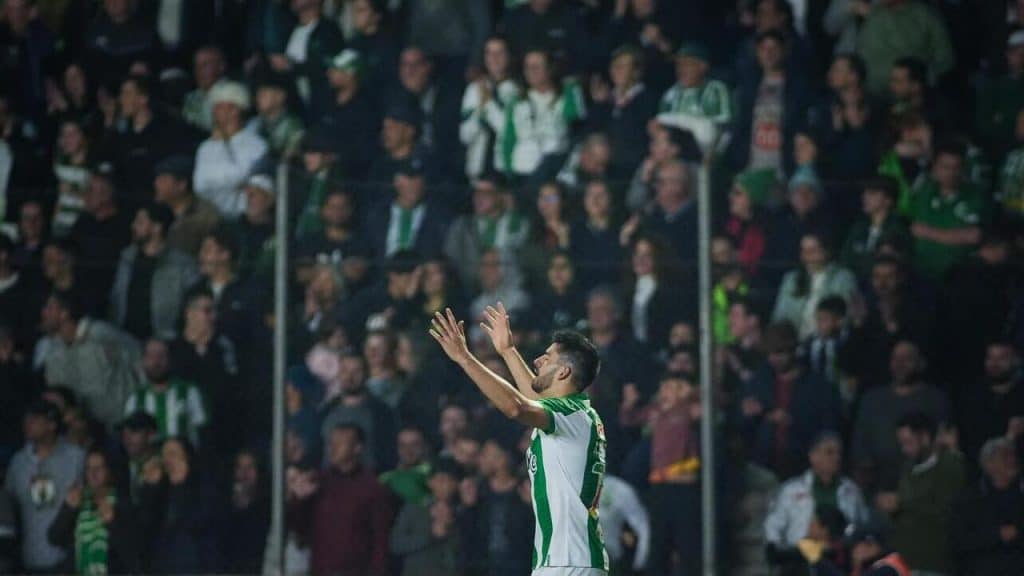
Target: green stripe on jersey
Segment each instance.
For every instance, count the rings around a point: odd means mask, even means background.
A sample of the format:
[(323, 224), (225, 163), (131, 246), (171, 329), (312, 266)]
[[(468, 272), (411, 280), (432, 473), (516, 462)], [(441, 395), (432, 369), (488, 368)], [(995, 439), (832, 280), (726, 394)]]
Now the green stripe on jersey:
[(546, 561), (552, 537), (552, 520), (547, 491), (546, 478), (544, 470), (543, 455), (540, 435), (536, 434), (533, 439), (531, 448), (534, 458), (531, 466), (535, 467), (535, 475), (533, 481), (533, 494), (536, 510), (538, 526), (541, 531), (542, 543), (540, 551), (534, 550), (535, 561), (534, 568), (542, 566)]

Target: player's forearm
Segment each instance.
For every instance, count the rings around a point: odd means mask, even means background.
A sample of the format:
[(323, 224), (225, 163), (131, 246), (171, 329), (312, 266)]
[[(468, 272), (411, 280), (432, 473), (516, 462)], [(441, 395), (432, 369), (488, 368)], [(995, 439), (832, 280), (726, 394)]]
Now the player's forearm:
[(518, 391), (528, 398), (536, 399), (536, 396), (532, 388), (533, 382), (536, 377), (525, 360), (514, 346), (505, 350), (501, 355), (512, 375)]
[(470, 355), (459, 363), (461, 367), (487, 399), (491, 401), (503, 414), (510, 418), (514, 419), (518, 417), (522, 408), (530, 401), (516, 387), (489, 369), (474, 356)]

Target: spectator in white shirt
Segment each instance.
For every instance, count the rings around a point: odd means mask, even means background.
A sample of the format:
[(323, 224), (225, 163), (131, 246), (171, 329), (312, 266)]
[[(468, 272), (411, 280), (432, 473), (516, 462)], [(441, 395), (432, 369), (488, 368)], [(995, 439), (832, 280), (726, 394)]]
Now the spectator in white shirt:
[(214, 204), (226, 219), (237, 219), (246, 207), (243, 185), (252, 172), (257, 162), (266, 155), (268, 148), (264, 140), (252, 132), (244, 130), (244, 115), (250, 106), (250, 96), (246, 87), (238, 82), (222, 82), (212, 88), (209, 95), (213, 111), (213, 128), (211, 136), (200, 145), (197, 153), (193, 181), (196, 194)]

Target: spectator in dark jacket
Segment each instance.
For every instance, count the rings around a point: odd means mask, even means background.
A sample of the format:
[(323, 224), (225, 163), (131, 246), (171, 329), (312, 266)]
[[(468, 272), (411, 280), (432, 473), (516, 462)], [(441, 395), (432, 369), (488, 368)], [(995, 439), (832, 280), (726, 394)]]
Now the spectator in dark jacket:
[(986, 442), (981, 450), (980, 458), (985, 477), (967, 492), (960, 502), (954, 522), (956, 529), (953, 541), (964, 562), (965, 573), (982, 575), (1013, 574), (1024, 573), (1024, 537), (1021, 533), (1024, 528), (1024, 488), (1020, 476), (1016, 449), (1012, 441), (1003, 437), (995, 437)]
[(515, 57), (521, 58), (532, 49), (541, 49), (551, 54), (556, 61), (562, 64), (569, 70), (574, 71), (587, 68), (590, 50), (575, 7), (562, 0), (531, 0), (511, 9), (506, 12), (499, 28), (509, 40), (510, 46)]
[(327, 448), (329, 465), (320, 473), (289, 471), (288, 500), (288, 524), (311, 543), (311, 572), (315, 574), (337, 574), (341, 576), (384, 576), (388, 575), (388, 543), (392, 520), (392, 505), (386, 490), (361, 463), (365, 444), (361, 428), (354, 424), (336, 426), (329, 434)]
[(590, 93), (594, 103), (589, 112), (588, 124), (593, 131), (607, 133), (612, 149), (612, 169), (614, 174), (620, 177), (626, 177), (632, 174), (643, 158), (648, 144), (647, 123), (655, 114), (658, 104), (658, 95), (643, 83), (645, 64), (643, 52), (633, 46), (622, 46), (612, 54), (608, 71), (611, 82), (609, 87), (600, 76), (591, 82)]
[(344, 38), (335, 22), (322, 15), (322, 0), (291, 0), (291, 8), (297, 20), (285, 43), (273, 46), (281, 51), (270, 53), (268, 58), (271, 69), (279, 73), (288, 73), (292, 75), (299, 94), (307, 109), (307, 117), (312, 120), (319, 118), (325, 111), (330, 100), (330, 90), (327, 83), (326, 70), (326, 63), (328, 59), (339, 53), (344, 46)]
[(398, 167), (393, 182), (395, 193), (391, 202), (380, 203), (367, 217), (366, 228), (375, 258), (380, 261), (402, 250), (413, 250), (427, 258), (439, 256), (442, 252), (446, 238), (449, 216), (443, 205), (427, 195), (425, 171), (426, 167), (422, 158), (414, 154)]
[(1021, 376), (1021, 362), (1018, 351), (1008, 342), (996, 341), (988, 345), (984, 365), (984, 377), (964, 390), (958, 403), (960, 443), (965, 456), (972, 462), (977, 462), (983, 445), (989, 439), (1002, 436), (1016, 440), (1024, 431), (1024, 383)]
[(86, 32), (85, 45), (87, 66), (91, 78), (95, 79), (100, 86), (117, 86), (133, 64), (142, 63), (147, 66), (152, 63), (157, 45), (157, 40), (152, 30), (136, 12), (135, 3), (130, 0), (104, 0), (101, 10)]
[(40, 18), (32, 0), (13, 0), (5, 3), (3, 7), (5, 22), (0, 28), (0, 48), (6, 56), (0, 66), (0, 83), (13, 88), (15, 92), (13, 99), (17, 110), (29, 117), (36, 117), (42, 114), (46, 101), (44, 89), (44, 68), (55, 49), (53, 36)]
[(230, 503), (225, 521), (221, 531), (221, 542), (224, 564), (220, 571), (233, 574), (257, 574), (261, 572), (263, 564), (263, 556), (270, 519), (270, 508), (269, 493), (265, 484), (265, 477), (256, 454), (252, 451), (242, 449), (235, 457)]
[(81, 273), (80, 293), (90, 312), (102, 313), (102, 303), (107, 302), (116, 271), (116, 266), (121, 252), (131, 241), (131, 214), (122, 209), (115, 194), (112, 166), (108, 163), (103, 163), (94, 170), (84, 197), (86, 212), (79, 217), (69, 234), (69, 239), (77, 245), (76, 260), (80, 267), (76, 274)]
[(430, 576), (435, 574), (458, 575), (461, 557), (459, 549), (459, 535), (456, 525), (456, 497), (462, 474), (461, 468), (453, 461), (441, 460), (432, 468), (428, 481), (430, 493), (425, 502), (407, 502), (402, 508), (395, 521), (390, 538), (390, 551), (402, 559), (402, 576)]
[[(380, 400), (370, 394), (366, 384), (366, 366), (363, 357), (350, 352), (340, 355), (339, 366), (340, 396), (324, 407), (321, 429), (323, 441), (325, 445), (330, 441), (334, 429), (340, 425), (355, 425), (359, 427), (361, 436), (368, 449), (359, 453), (366, 468), (377, 470), (389, 470), (394, 467), (396, 460), (396, 445), (397, 423), (394, 412)], [(324, 464), (330, 463), (330, 454), (328, 450), (324, 455)]]

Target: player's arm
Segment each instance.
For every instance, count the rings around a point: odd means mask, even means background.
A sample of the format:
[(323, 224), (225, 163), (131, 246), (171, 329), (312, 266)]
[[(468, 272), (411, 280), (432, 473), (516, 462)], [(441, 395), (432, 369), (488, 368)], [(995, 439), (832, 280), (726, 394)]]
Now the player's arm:
[(516, 386), (520, 393), (528, 398), (535, 399), (539, 398), (531, 387), (536, 376), (525, 360), (514, 345), (509, 316), (502, 302), (498, 301), (496, 308), (488, 306), (485, 311), (485, 321), (480, 324), (489, 336), (496, 351), (502, 358), (508, 367), (512, 375)]
[(464, 323), (456, 320), (454, 315), (450, 309), (446, 309), (444, 314), (437, 312), (432, 320), (431, 336), (437, 341), (448, 356), (459, 365), (481, 391), (505, 416), (527, 426), (548, 430), (552, 428), (552, 416), (536, 401), (527, 397), (511, 384), (490, 370), (469, 351), (464, 332)]

